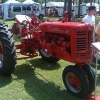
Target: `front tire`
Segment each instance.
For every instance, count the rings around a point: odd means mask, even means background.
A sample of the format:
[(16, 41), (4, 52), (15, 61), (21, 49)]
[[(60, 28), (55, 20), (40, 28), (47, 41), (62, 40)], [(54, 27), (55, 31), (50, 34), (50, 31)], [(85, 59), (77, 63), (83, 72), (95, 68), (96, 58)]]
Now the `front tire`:
[(39, 52), (43, 60), (51, 63), (57, 63), (55, 62), (59, 61), (59, 59), (55, 57), (52, 56), (52, 55), (45, 53), (47, 52), (43, 49), (39, 49)]
[(83, 71), (77, 67), (70, 65), (71, 66), (67, 66), (64, 70), (62, 76), (64, 84), (66, 88), (70, 93), (76, 97), (81, 98), (85, 97), (88, 93), (89, 89), (89, 83), (88, 79)]
[(15, 61), (16, 57), (15, 50), (14, 41), (12, 37), (12, 32), (11, 34), (10, 30), (6, 24), (2, 23), (0, 23), (0, 74), (4, 75), (8, 75), (12, 74), (15, 69), (16, 59)]
[(82, 68), (85, 72), (88, 78), (90, 86), (88, 94), (89, 92), (89, 94), (92, 93), (95, 89), (95, 73), (91, 66), (90, 66), (87, 64), (86, 64), (82, 66)]

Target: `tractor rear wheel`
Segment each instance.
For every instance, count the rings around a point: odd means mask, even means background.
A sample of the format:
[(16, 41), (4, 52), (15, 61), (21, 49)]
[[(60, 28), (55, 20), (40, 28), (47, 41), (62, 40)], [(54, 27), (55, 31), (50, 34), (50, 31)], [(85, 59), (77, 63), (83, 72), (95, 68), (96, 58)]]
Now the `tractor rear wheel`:
[(85, 72), (88, 78), (90, 86), (89, 91), (88, 93), (92, 93), (95, 89), (95, 73), (91, 66), (90, 66), (87, 64), (86, 64), (82, 66), (82, 68)]
[(51, 55), (46, 53), (46, 50), (42, 49), (39, 49), (39, 52), (43, 60), (51, 63), (57, 63), (55, 62), (59, 61), (59, 59), (55, 57), (54, 57)]
[(63, 81), (66, 88), (71, 94), (79, 98), (83, 98), (84, 97), (88, 94), (89, 88), (89, 82), (87, 76), (86, 78), (86, 74), (79, 68), (71, 65), (66, 67), (65, 68), (62, 75)]
[(11, 32), (10, 31), (10, 30), (6, 24), (2, 23), (0, 23), (0, 74), (5, 75), (10, 75), (12, 72), (13, 74), (13, 72), (15, 69), (16, 59), (15, 61), (16, 57), (15, 50), (14, 41), (12, 37), (13, 36)]

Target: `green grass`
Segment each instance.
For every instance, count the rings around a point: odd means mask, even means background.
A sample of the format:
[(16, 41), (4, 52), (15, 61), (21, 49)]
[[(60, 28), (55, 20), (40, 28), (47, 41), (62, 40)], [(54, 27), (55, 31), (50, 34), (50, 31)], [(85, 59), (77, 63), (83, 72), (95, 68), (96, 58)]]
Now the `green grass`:
[[(71, 63), (66, 62), (62, 60), (55, 64), (50, 64), (42, 60), (41, 59), (40, 57), (36, 57), (36, 58), (26, 60), (22, 60), (18, 61), (17, 62), (16, 70), (15, 71), (11, 76), (7, 77), (0, 76), (0, 100), (79, 100), (68, 93), (63, 84), (62, 79), (62, 72), (65, 66), (69, 65)], [(80, 100), (82, 100), (81, 98)]]
[[(67, 62), (63, 60), (61, 60), (57, 63), (55, 64), (51, 64), (46, 62), (41, 59), (41, 57), (38, 57), (34, 58), (25, 60), (21, 60), (17, 61), (16, 69), (14, 73), (10, 76), (6, 77), (2, 76), (0, 76), (0, 100), (84, 100), (82, 99), (78, 99), (73, 96), (69, 93), (68, 92), (65, 87), (62, 81), (62, 72), (65, 67), (71, 64), (72, 63)], [(100, 71), (98, 69), (98, 80), (97, 85), (98, 89), (97, 90), (97, 95), (100, 95), (100, 74), (99, 76)], [(9, 25), (10, 29), (13, 24), (14, 22), (13, 20), (9, 20), (3, 21), (5, 20), (0, 20), (0, 21), (4, 22)], [(99, 19), (100, 18), (97, 18), (97, 22)], [(16, 37), (14, 37), (16, 40), (17, 41)]]
[(6, 23), (9, 27), (10, 29), (12, 26), (15, 21), (13, 20), (4, 20), (0, 19), (0, 22), (2, 22)]

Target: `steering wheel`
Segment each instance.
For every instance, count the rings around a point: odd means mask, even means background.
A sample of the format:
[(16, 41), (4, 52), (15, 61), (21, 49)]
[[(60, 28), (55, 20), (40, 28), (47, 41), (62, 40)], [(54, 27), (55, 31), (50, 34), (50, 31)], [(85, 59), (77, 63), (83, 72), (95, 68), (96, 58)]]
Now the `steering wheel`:
[(38, 10), (39, 12), (39, 4), (34, 3), (32, 4), (31, 4), (26, 7), (26, 11), (28, 12), (28, 9), (31, 10), (31, 5), (32, 7), (32, 15), (36, 14), (37, 12)]

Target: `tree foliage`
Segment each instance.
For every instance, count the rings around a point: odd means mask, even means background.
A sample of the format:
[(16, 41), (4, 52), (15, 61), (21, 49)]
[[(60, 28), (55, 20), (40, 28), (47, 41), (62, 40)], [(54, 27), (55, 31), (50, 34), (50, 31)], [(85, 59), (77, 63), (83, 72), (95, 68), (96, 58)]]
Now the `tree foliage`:
[(84, 3), (87, 3), (91, 1), (92, 0), (83, 0)]

